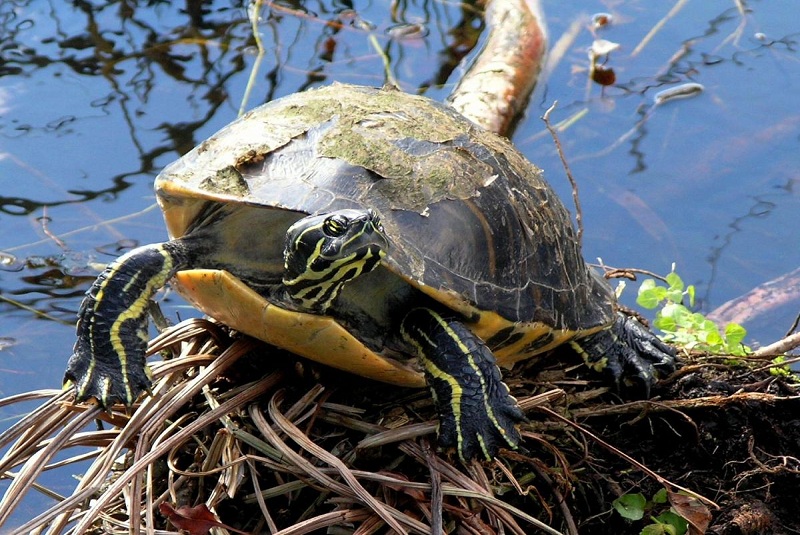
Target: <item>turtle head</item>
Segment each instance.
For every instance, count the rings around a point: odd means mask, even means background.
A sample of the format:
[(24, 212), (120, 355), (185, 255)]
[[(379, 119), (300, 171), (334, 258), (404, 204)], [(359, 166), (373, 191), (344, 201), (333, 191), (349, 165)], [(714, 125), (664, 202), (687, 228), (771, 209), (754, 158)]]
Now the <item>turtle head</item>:
[(345, 209), (325, 214), (306, 217), (298, 221), (287, 230), (284, 258), (285, 266), (283, 281), (289, 296), (299, 308), (310, 312), (325, 313), (348, 281), (375, 268), (388, 249), (388, 241), (378, 215), (372, 210)]

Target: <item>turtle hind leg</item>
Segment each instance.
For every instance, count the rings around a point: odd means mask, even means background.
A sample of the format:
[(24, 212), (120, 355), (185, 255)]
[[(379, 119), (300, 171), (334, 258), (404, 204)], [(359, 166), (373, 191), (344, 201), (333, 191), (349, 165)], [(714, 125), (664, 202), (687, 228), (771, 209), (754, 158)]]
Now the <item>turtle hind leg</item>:
[(677, 361), (675, 348), (663, 342), (635, 318), (618, 311), (616, 320), (609, 328), (571, 343), (572, 347), (581, 355), (588, 366), (597, 371), (601, 371), (610, 375), (617, 387), (639, 397), (649, 397), (650, 390), (657, 380), (670, 374), (676, 369)]
[(445, 318), (429, 308), (415, 308), (407, 314), (401, 325), (401, 335), (420, 360), (439, 415), (439, 442), (442, 447), (455, 447), (460, 458), (465, 462), (477, 457), (493, 458), (501, 447), (517, 449), (521, 437), (516, 425), (525, 420), (525, 416), (503, 381), (494, 357), (488, 347), (465, 326), (457, 321)]

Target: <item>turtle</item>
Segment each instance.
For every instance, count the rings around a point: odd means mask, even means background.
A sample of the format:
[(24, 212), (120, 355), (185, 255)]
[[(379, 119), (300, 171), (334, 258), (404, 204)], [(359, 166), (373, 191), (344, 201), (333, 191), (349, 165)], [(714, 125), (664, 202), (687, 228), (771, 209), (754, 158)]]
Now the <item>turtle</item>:
[(77, 339), (64, 376), (65, 386), (74, 386), (78, 402), (93, 398), (106, 409), (117, 401), (131, 407), (151, 384), (146, 372), (147, 304), (157, 290), (169, 282), (198, 309), (233, 329), (304, 357), (370, 379), (404, 387), (429, 387), (439, 417), (438, 438), (442, 448), (455, 449), (461, 460), (495, 457), (501, 448), (518, 449), (524, 414), (503, 380), (501, 369), (568, 343), (578, 351), (592, 369), (605, 372), (614, 383), (638, 385), (645, 390), (676, 367), (676, 352), (635, 318), (620, 311), (610, 284), (584, 261), (569, 213), (542, 175), (507, 139), (484, 130), (444, 104), (395, 89), (334, 84), (282, 97), (249, 111), (161, 171), (154, 184), (170, 240), (133, 249), (108, 265), (88, 291), (79, 309)]

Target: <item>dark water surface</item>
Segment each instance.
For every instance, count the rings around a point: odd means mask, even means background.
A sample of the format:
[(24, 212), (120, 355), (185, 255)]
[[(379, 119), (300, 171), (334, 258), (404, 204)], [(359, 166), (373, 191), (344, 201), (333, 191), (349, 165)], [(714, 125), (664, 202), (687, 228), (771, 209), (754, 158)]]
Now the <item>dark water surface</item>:
[[(800, 266), (798, 242), (800, 215), (800, 37), (794, 0), (750, 1), (743, 17), (732, 0), (686, 1), (640, 50), (636, 45), (675, 7), (675, 2), (544, 1), (551, 46), (562, 38), (566, 44), (535, 93), (527, 115), (513, 137), (521, 151), (542, 168), (570, 207), (570, 187), (540, 116), (557, 99), (553, 122), (575, 119), (560, 137), (580, 189), (585, 229), (584, 246), (587, 259), (666, 274), (674, 261), (684, 279), (697, 285), (702, 310), (708, 311), (756, 286)], [(80, 2), (3, 0), (0, 9), (0, 299), (0, 397), (35, 388), (58, 388), (73, 341), (75, 312), (98, 267), (134, 245), (163, 240), (166, 235), (151, 187), (157, 171), (236, 117), (256, 56), (246, 9), (237, 2)], [(481, 23), (472, 10), (453, 2), (419, 0), (404, 2), (284, 2), (262, 11), (259, 29), (266, 49), (247, 107), (332, 80), (380, 86), (384, 81), (383, 64), (361, 22), (371, 23), (371, 32), (390, 59), (392, 71), (405, 90), (443, 99), (460, 73), (458, 63), (479, 38)], [(610, 11), (614, 22), (595, 35), (622, 45), (608, 59), (617, 81), (605, 88), (587, 80), (587, 49), (593, 40), (590, 15)], [(800, 308), (796, 300), (748, 323), (751, 344), (766, 343), (783, 336)], [(705, 92), (653, 108), (655, 93), (688, 82), (702, 83)], [(197, 314), (172, 294), (162, 302), (170, 318)], [(629, 284), (624, 301), (632, 304), (636, 283)], [(16, 415), (0, 410), (4, 428)], [(65, 492), (71, 482), (53, 482)]]

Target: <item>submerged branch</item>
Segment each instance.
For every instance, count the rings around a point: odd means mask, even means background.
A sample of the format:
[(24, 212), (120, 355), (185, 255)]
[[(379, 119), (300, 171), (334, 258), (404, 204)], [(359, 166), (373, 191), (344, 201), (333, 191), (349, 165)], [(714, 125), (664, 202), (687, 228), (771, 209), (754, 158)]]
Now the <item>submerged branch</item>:
[(507, 137), (514, 123), (525, 108), (540, 73), (546, 45), (546, 37), (543, 18), (537, 2), (532, 0), (494, 0), (487, 6), (486, 21), (489, 33), (483, 48), (453, 90), (448, 100), (451, 106), (469, 119), (488, 130)]

